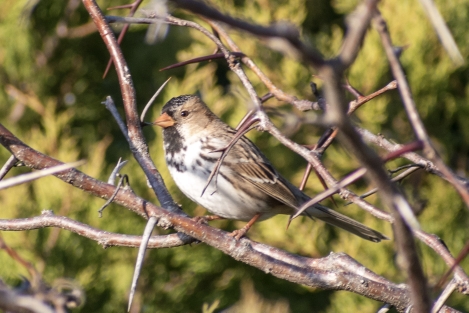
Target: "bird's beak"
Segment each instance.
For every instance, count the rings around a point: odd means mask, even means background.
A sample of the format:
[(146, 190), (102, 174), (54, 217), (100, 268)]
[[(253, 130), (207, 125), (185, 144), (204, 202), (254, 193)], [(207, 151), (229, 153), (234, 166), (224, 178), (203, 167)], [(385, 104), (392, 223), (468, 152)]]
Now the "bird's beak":
[(174, 125), (175, 123), (175, 122), (167, 113), (163, 113), (151, 124), (156, 125), (157, 125), (163, 128), (166, 128)]

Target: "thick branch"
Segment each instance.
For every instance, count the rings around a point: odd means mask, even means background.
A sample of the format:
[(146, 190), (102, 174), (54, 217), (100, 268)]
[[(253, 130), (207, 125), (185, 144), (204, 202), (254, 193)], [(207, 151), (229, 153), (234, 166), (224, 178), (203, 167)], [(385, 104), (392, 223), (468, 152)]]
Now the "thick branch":
[(177, 211), (179, 208), (172, 198), (165, 185), (162, 178), (150, 157), (148, 151), (148, 147), (142, 132), (141, 126), (137, 109), (135, 92), (130, 72), (118, 43), (102, 12), (96, 4), (94, 0), (82, 0), (95, 24), (105, 44), (109, 51), (117, 72), (125, 110), (129, 139), (130, 137), (129, 146), (134, 156), (145, 173), (149, 182), (163, 207), (172, 211)]
[[(325, 258), (315, 259), (300, 257), (272, 247), (256, 243), (247, 239), (235, 240), (225, 232), (206, 225), (200, 224), (189, 218), (175, 214), (154, 205), (138, 197), (130, 191), (122, 190), (116, 194), (115, 202), (121, 204), (142, 216), (150, 215), (159, 218), (159, 226), (167, 228), (171, 227), (222, 251), (237, 260), (244, 262), (276, 277), (296, 283), (325, 289), (346, 290), (354, 292), (376, 300), (392, 304), (402, 311), (409, 305), (408, 291), (405, 287), (396, 285), (373, 273), (365, 268), (349, 257), (343, 254), (333, 254)], [(60, 164), (60, 162), (38, 152), (24, 144), (0, 124), (0, 143), (10, 151), (18, 160), (23, 162), (26, 166), (37, 169), (41, 169)], [(115, 187), (111, 185), (98, 181), (74, 169), (55, 174), (58, 178), (76, 187), (101, 198), (107, 198), (111, 196)]]

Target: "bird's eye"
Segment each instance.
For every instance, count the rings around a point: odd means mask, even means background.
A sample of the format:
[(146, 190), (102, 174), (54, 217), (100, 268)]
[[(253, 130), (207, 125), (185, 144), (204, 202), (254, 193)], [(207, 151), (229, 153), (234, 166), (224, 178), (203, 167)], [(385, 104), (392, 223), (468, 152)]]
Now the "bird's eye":
[(185, 110), (181, 111), (180, 115), (183, 117), (185, 117), (189, 115), (189, 111)]

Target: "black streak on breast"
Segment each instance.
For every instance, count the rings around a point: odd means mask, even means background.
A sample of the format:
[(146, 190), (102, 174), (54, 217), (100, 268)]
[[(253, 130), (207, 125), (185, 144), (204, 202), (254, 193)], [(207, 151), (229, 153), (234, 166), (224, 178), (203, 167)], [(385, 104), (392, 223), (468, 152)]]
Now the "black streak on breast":
[(177, 127), (168, 127), (163, 130), (164, 142), (167, 155), (168, 154), (174, 157), (174, 154), (179, 153), (186, 150), (187, 149), (184, 144), (182, 139), (183, 139), (176, 128)]

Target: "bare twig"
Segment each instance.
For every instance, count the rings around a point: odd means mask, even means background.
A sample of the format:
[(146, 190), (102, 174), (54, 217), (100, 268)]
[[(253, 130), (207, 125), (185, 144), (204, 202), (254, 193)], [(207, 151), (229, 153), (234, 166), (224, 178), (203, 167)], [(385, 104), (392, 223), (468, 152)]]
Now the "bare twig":
[(28, 182), (66, 170), (72, 168), (82, 165), (87, 162), (85, 162), (84, 160), (71, 163), (56, 166), (42, 170), (32, 173), (25, 174), (15, 177), (10, 178), (6, 180), (0, 181), (0, 190), (15, 186), (21, 184)]
[(231, 149), (241, 137), (251, 130), (252, 130), (253, 126), (258, 120), (257, 116), (250, 111), (243, 119), (236, 128), (237, 132), (236, 133), (231, 140), (226, 146), (221, 149), (213, 151), (211, 152), (222, 152), (215, 165), (210, 175), (207, 180), (206, 184), (203, 189), (201, 195), (202, 196), (210, 184), (213, 178), (215, 178), (215, 193), (217, 186), (217, 176), (224, 159), (228, 154)]
[(119, 171), (129, 162), (127, 161), (121, 161), (121, 158), (119, 158), (118, 162), (112, 172), (108, 179), (107, 183), (113, 185), (115, 184), (115, 180), (118, 175), (119, 175)]
[[(136, 248), (140, 246), (142, 238), (141, 236), (128, 235), (108, 232), (103, 230), (97, 229), (64, 216), (57, 216), (51, 211), (43, 211), (41, 215), (33, 217), (17, 219), (0, 219), (0, 230), (5, 231), (20, 231), (40, 229), (47, 227), (54, 227), (66, 230), (95, 241), (105, 248), (117, 246)], [(194, 242), (195, 240), (191, 237), (180, 233), (166, 235), (152, 236), (148, 244), (148, 248), (165, 248), (176, 247)]]
[(462, 66), (465, 62), (449, 29), (435, 4), (432, 0), (420, 0), (420, 1), (428, 17), (439, 37), (443, 46), (446, 50), (453, 62), (458, 66)]
[(10, 156), (3, 166), (0, 171), (0, 180), (2, 180), (9, 171), (14, 167), (18, 160), (12, 155), (13, 156)]
[[(239, 260), (268, 272), (275, 276), (297, 283), (328, 289), (345, 289), (354, 291), (376, 300), (392, 304), (401, 312), (409, 305), (407, 287), (396, 285), (366, 269), (344, 254), (334, 254), (322, 259), (313, 259), (296, 256), (275, 248), (253, 242), (247, 239), (235, 240), (225, 232), (210, 227), (160, 208), (139, 198), (134, 194), (128, 191), (123, 190), (116, 195), (116, 202), (123, 205), (144, 217), (148, 214), (159, 219), (158, 225), (162, 227), (172, 227), (210, 245)], [(51, 158), (41, 154), (26, 146), (0, 125), (0, 143), (27, 166), (40, 169), (45, 166), (50, 166), (58, 162)], [(74, 169), (62, 174), (56, 174), (57, 177), (81, 189), (100, 197), (110, 197), (115, 187), (95, 180)], [(22, 226), (18, 220), (14, 220), (10, 225), (9, 230), (15, 229), (19, 230)], [(46, 227), (46, 224), (36, 223), (35, 227)], [(334, 278), (330, 276), (331, 271), (335, 273)], [(5, 221), (0, 221), (0, 225), (4, 225)]]
[(129, 313), (132, 303), (137, 286), (139, 275), (142, 268), (146, 250), (153, 230), (159, 219), (153, 216), (148, 219), (144, 232), (142, 236), (142, 240), (140, 245), (133, 276), (129, 295), (128, 308)]
[[(364, 104), (387, 91), (392, 90), (397, 88), (397, 82), (394, 80), (388, 84), (384, 87), (369, 95), (361, 97), (360, 98), (349, 103), (349, 108), (347, 114), (350, 115), (354, 112), (360, 107)], [(337, 127), (332, 127), (326, 131), (322, 142), (320, 143), (318, 142), (317, 148), (314, 150), (318, 153), (322, 154), (332, 142), (337, 135)]]
[[(308, 201), (303, 204), (294, 215), (292, 215), (291, 219), (295, 218), (302, 214), (307, 208), (315, 204), (336, 193), (340, 190), (353, 183), (364, 176), (367, 172), (366, 168), (361, 168), (354, 171), (339, 182), (327, 190), (317, 195)], [(420, 148), (420, 144), (412, 143), (406, 146), (403, 146), (401, 150), (393, 152), (383, 158), (384, 162), (395, 158), (408, 151), (413, 149)]]
[(124, 59), (117, 41), (102, 12), (94, 0), (83, 0), (85, 7), (96, 25), (101, 36), (109, 51), (116, 69), (123, 100), (128, 132), (124, 132), (130, 148), (135, 158), (143, 170), (153, 190), (164, 208), (176, 212), (181, 211), (172, 198), (165, 185), (161, 176), (150, 157), (148, 151), (148, 147), (142, 132), (141, 126), (137, 110), (135, 92), (129, 69)]
[(435, 163), (446, 178), (454, 187), (458, 192), (465, 203), (469, 208), (469, 190), (458, 181), (456, 175), (445, 165), (432, 145), (428, 134), (418, 113), (407, 81), (406, 76), (397, 56), (395, 55), (390, 35), (385, 21), (381, 15), (378, 12), (375, 17), (375, 25), (381, 38), (382, 43), (385, 50), (393, 74), (398, 83), (398, 89), (411, 125), (418, 139), (424, 143), (424, 154)]
[[(324, 109), (319, 102), (312, 102), (308, 100), (300, 100), (296, 97), (288, 94), (273, 84), (273, 83), (248, 56), (243, 56), (241, 59), (243, 63), (251, 69), (259, 78), (274, 96), (280, 101), (284, 101), (293, 105), (301, 110), (322, 110)], [(227, 33), (220, 24), (210, 20), (206, 20), (220, 35), (227, 43), (230, 48), (234, 51), (238, 52), (242, 52), (235, 42), (231, 39)]]
[(128, 177), (127, 175), (123, 175), (120, 179), (116, 188), (114, 192), (111, 196), (103, 205), (98, 211), (99, 218), (102, 218), (102, 213), (107, 206), (115, 199), (117, 194), (122, 187), (123, 186), (128, 186)]
[(436, 301), (432, 308), (431, 313), (438, 313), (451, 294), (456, 290), (457, 284), (455, 280), (451, 280)]
[[(417, 164), (409, 164), (410, 168), (409, 168), (400, 174), (396, 176), (391, 179), (392, 182), (398, 182), (409, 176), (416, 171), (423, 168), (421, 165)], [(363, 199), (370, 196), (371, 195), (375, 194), (378, 190), (379, 189), (375, 188), (371, 190), (359, 196)], [(347, 205), (351, 203), (346, 204)]]
[(144, 121), (145, 116), (148, 110), (149, 109), (156, 98), (167, 84), (171, 78), (170, 76), (160, 87), (155, 93), (149, 101), (142, 112), (140, 119), (140, 122), (143, 123)]
[[(163, 71), (184, 66), (188, 64), (199, 63), (205, 61), (206, 61), (225, 58), (225, 55), (222, 53), (215, 53), (217, 54), (213, 54), (205, 56), (195, 58), (185, 61), (170, 65), (159, 70), (159, 71)], [(237, 57), (245, 57), (244, 53), (235, 52), (231, 52), (231, 54)]]
[[(136, 0), (131, 4), (130, 4), (108, 8), (108, 10), (119, 9), (125, 9), (129, 8), (130, 10), (128, 16), (131, 17), (134, 15), (140, 5), (143, 1), (144, 0)], [(117, 40), (117, 44), (121, 44), (130, 26), (130, 24), (126, 24), (122, 29)], [(105, 71), (103, 75), (103, 78), (105, 78), (111, 66), (113, 61), (111, 56), (106, 67)]]
[[(357, 132), (359, 132), (362, 138), (367, 142), (371, 143), (380, 147), (388, 151), (395, 151), (399, 149), (403, 145), (392, 143), (381, 135), (374, 135), (368, 130), (356, 127)], [(414, 163), (418, 164), (424, 167), (426, 171), (430, 173), (438, 176), (448, 181), (447, 177), (445, 176), (433, 162), (428, 159), (423, 157), (416, 153), (413, 152), (409, 152), (402, 155), (402, 157), (407, 159)], [(469, 188), (469, 181), (467, 178), (456, 176), (456, 178), (465, 188)]]
[(111, 96), (107, 96), (105, 101), (103, 103), (105, 106), (111, 113), (118, 125), (122, 133), (125, 137), (128, 142), (131, 140), (128, 136), (128, 131), (127, 127), (124, 122), (120, 116), (119, 112), (118, 112), (113, 100)]

